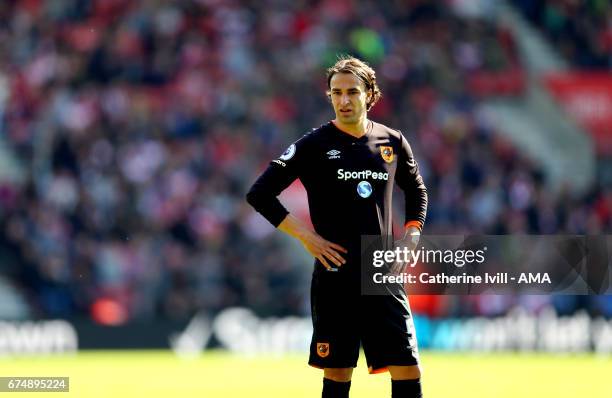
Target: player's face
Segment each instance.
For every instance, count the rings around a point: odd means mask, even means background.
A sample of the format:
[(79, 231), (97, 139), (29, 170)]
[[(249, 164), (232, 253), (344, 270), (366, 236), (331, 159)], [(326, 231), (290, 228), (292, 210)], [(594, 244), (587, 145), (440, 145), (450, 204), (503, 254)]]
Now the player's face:
[(360, 79), (351, 73), (335, 73), (331, 79), (330, 84), (330, 89), (331, 101), (338, 121), (345, 124), (357, 124), (365, 118), (366, 114), (366, 102), (368, 98), (365, 86)]

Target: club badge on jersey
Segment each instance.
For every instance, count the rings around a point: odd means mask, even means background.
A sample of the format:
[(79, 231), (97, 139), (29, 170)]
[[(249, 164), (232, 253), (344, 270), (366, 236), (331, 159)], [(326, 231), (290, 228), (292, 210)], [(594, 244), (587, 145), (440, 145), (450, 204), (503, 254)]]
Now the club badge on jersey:
[(393, 147), (389, 146), (380, 146), (380, 150), (381, 156), (385, 162), (389, 163), (393, 162), (394, 158)]

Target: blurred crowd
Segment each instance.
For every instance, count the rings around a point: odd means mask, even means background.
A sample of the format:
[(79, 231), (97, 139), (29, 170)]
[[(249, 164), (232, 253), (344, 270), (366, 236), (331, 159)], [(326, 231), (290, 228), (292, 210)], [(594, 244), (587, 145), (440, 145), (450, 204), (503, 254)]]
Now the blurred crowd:
[[(554, 233), (597, 234), (612, 230), (612, 190), (594, 186), (585, 196), (549, 190), (542, 170), (501, 136), (478, 106), (488, 93), (478, 81), (515, 82), (504, 93), (511, 96), (521, 91), (520, 66), (509, 31), (487, 15), (467, 15), (449, 2), (395, 0), (382, 7), (372, 1), (322, 0), (316, 2), (268, 0), (258, 1), (206, 0), (177, 2), (104, 0), (51, 2), (28, 0), (0, 2), (0, 135), (18, 157), (26, 176), (24, 183), (0, 182), (0, 244), (2, 269), (27, 296), (35, 316), (54, 317), (89, 316), (108, 323), (153, 317), (184, 318), (201, 309), (213, 313), (232, 305), (248, 306), (262, 315), (308, 314), (309, 259), (303, 256), (244, 202), (244, 194), (259, 172), (300, 135), (334, 117), (325, 97), (324, 71), (340, 52), (360, 56), (376, 68), (384, 97), (369, 115), (374, 119), (401, 129), (411, 142), (429, 191), (430, 204), (425, 233)], [(461, 305), (449, 305), (439, 313), (454, 314)], [(574, 304), (598, 309), (596, 302)], [(480, 306), (467, 306), (478, 314)]]
[(535, 26), (539, 27), (556, 47), (561, 54), (569, 61), (570, 65), (574, 65), (582, 69), (591, 69), (610, 70), (612, 66), (612, 3), (608, 0), (543, 0), (539, 1), (523, 0), (512, 0), (512, 2)]

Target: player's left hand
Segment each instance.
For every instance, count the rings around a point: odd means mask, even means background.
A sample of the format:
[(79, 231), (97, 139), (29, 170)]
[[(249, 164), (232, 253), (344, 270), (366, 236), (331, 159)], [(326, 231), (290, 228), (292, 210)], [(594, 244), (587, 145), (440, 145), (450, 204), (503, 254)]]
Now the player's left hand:
[[(394, 246), (404, 250), (404, 248), (411, 252), (416, 249), (419, 241), (420, 235), (420, 231), (415, 228), (408, 228), (403, 238), (394, 242)], [(395, 261), (395, 263), (391, 267), (389, 272), (393, 275), (398, 275), (404, 272), (407, 265), (406, 262)]]

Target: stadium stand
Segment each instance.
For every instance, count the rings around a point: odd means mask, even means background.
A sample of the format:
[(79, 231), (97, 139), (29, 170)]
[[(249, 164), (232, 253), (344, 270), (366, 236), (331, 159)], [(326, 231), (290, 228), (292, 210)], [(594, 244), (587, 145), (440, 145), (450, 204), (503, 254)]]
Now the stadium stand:
[[(244, 192), (260, 170), (305, 131), (333, 118), (325, 97), (323, 71), (341, 51), (363, 57), (377, 69), (384, 96), (370, 116), (403, 130), (415, 149), (429, 191), (430, 207), (425, 233), (550, 234), (601, 234), (612, 230), (612, 189), (596, 183), (583, 194), (547, 190), (545, 172), (507, 139), (480, 111), (482, 102), (501, 96), (519, 99), (526, 85), (511, 33), (485, 11), (470, 16), (442, 2), (391, 1), (386, 8), (375, 7), (376, 1), (320, 0), (305, 8), (305, 1), (188, 1), (180, 3), (75, 0), (58, 2), (24, 1), (0, 3), (0, 134), (26, 177), (0, 180), (0, 252), (2, 269), (26, 300), (31, 317), (100, 317), (100, 311), (115, 311), (124, 321), (157, 317), (185, 319), (200, 309), (213, 313), (229, 306), (246, 306), (263, 315), (307, 314), (309, 259), (301, 257), (244, 202)], [(600, 47), (577, 46), (568, 50), (565, 34), (577, 43), (594, 35), (609, 45), (609, 28), (596, 21), (612, 12), (607, 2), (593, 2), (580, 13), (564, 13), (563, 25), (553, 3), (525, 11), (531, 20), (541, 25), (573, 64), (588, 67), (610, 67)], [(435, 301), (437, 316), (482, 312), (482, 305), (458, 305), (454, 297)], [(568, 299), (563, 308), (586, 308), (598, 312), (598, 301)], [(297, 201), (295, 210), (304, 213), (304, 202)], [(503, 308), (522, 302), (515, 296)], [(585, 33), (576, 26), (592, 26)]]

